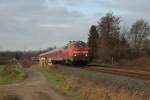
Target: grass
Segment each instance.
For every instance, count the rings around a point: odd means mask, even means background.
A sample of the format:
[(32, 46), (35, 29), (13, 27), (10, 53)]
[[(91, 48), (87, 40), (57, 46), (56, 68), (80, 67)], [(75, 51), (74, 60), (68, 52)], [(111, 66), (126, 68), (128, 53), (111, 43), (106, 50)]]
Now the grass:
[(23, 67), (18, 63), (19, 64), (11, 65), (4, 65), (1, 67), (0, 74), (0, 85), (9, 84), (18, 82), (25, 79), (25, 73)]
[[(64, 94), (68, 94), (70, 96), (70, 100), (84, 100), (81, 98), (83, 98), (79, 93), (79, 92), (72, 91), (70, 88), (69, 84), (65, 84), (66, 77), (63, 73), (59, 72), (56, 68), (55, 70), (55, 66), (52, 66), (52, 68), (44, 67), (46, 68), (42, 67), (37, 68), (42, 72), (45, 77), (47, 77), (47, 78), (52, 86), (57, 89), (64, 93)], [(36, 66), (38, 66), (37, 64)]]
[(146, 80), (138, 79), (124, 76), (120, 76), (106, 73), (98, 72), (91, 71), (79, 69), (77, 68), (68, 67), (58, 66), (58, 69), (62, 71), (61, 72), (65, 73), (69, 75), (74, 75), (76, 77), (81, 77), (79, 78), (90, 80), (94, 82), (102, 85), (111, 87), (116, 88), (121, 87), (129, 89), (133, 91), (137, 90), (140, 91), (150, 91), (150, 81)]
[(112, 67), (112, 64), (98, 64), (98, 66), (107, 67)]
[(106, 63), (92, 63), (88, 65), (94, 66), (101, 67), (112, 67), (112, 64)]
[[(103, 82), (100, 84), (98, 84), (93, 81), (87, 80), (89, 79), (84, 79), (83, 77), (77, 76), (73, 76), (75, 75), (65, 73), (59, 69), (55, 68), (50, 68), (44, 67), (46, 68), (41, 67), (43, 68), (40, 68), (41, 72), (46, 76), (52, 85), (53, 86), (59, 88), (59, 89), (64, 91), (69, 94), (71, 94), (72, 98), (69, 100), (150, 100), (150, 96), (149, 93), (143, 91), (143, 92), (136, 91), (131, 91), (128, 89), (123, 88), (125, 87), (115, 87), (105, 86), (104, 87)], [(86, 76), (90, 77), (91, 76), (96, 77), (96, 74), (92, 73), (85, 73), (87, 72), (81, 74), (83, 75), (80, 76)], [(65, 70), (64, 68), (63, 70)], [(116, 84), (118, 84), (117, 82)]]
[(18, 96), (15, 95), (17, 94), (9, 93), (0, 93), (0, 100), (19, 100)]
[(45, 68), (40, 68), (41, 71), (47, 78), (54, 87), (59, 87), (61, 84), (63, 80), (63, 76), (60, 74), (56, 73), (56, 72), (53, 68), (53, 70)]
[(0, 65), (0, 71), (3, 69), (4, 65)]

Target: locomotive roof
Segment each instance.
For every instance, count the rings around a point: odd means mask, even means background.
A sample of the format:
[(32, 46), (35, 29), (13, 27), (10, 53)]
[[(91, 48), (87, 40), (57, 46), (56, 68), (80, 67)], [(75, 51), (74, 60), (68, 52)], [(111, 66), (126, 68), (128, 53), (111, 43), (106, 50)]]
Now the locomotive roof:
[[(68, 41), (70, 42), (66, 45), (70, 46), (75, 45), (80, 46), (82, 44), (83, 45), (87, 44), (85, 42), (81, 41)], [(40, 54), (39, 56), (45, 56), (52, 53), (59, 51), (62, 51), (64, 49), (53, 49), (55, 50), (51, 50)]]
[(38, 56), (44, 56), (58, 51), (61, 51), (63, 49), (54, 49), (56, 50), (51, 50), (41, 54)]

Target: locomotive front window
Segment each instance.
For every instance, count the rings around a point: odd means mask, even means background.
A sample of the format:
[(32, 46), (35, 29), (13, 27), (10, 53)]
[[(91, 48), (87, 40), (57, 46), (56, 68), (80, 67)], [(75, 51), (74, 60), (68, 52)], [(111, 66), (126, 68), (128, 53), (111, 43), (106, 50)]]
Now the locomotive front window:
[(75, 47), (78, 48), (82, 48), (87, 47), (87, 44), (81, 41), (79, 41), (75, 43)]

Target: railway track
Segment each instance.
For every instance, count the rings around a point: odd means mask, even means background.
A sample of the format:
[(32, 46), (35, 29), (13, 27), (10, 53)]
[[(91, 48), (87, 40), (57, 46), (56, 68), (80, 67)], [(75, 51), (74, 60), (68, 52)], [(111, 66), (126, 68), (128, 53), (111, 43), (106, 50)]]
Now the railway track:
[(66, 66), (62, 65), (65, 67), (69, 67), (78, 68), (84, 70), (92, 71), (99, 72), (108, 73), (122, 76), (135, 77), (133, 78), (143, 79), (150, 80), (150, 72), (148, 71), (133, 69), (128, 69), (122, 68), (124, 69), (118, 68), (108, 67), (104, 67), (92, 65), (82, 66), (65, 65)]
[(137, 78), (150, 80), (150, 72), (146, 71), (139, 70), (133, 69), (120, 69), (118, 68), (104, 67), (90, 66), (92, 65), (88, 66), (87, 66), (81, 69), (92, 71), (101, 72), (114, 74), (124, 76), (132, 77)]

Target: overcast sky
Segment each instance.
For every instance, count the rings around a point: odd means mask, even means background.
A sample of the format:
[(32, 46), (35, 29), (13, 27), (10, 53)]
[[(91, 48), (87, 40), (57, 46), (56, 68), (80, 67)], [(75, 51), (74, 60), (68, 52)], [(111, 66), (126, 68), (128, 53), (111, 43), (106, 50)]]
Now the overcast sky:
[(150, 22), (150, 1), (148, 0), (93, 0), (0, 0), (0, 50), (32, 50), (41, 49), (53, 46), (62, 46), (66, 44), (70, 40), (80, 40), (87, 41), (88, 32), (91, 25), (93, 24), (97, 24), (97, 21), (108, 12), (112, 11), (115, 15), (120, 16), (123, 24), (129, 25), (138, 19), (142, 18)]

